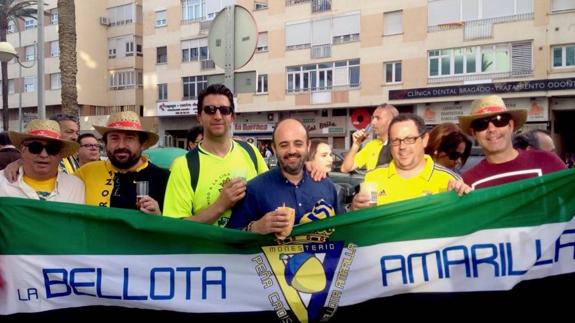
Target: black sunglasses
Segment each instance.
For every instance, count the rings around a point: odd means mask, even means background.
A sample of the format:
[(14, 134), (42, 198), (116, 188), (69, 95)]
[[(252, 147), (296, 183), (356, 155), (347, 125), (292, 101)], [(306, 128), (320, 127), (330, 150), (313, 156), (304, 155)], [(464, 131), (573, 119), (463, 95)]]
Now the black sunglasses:
[(63, 146), (59, 143), (49, 143), (45, 145), (41, 143), (36, 141), (33, 141), (28, 143), (22, 144), (26, 147), (27, 147), (29, 152), (33, 154), (40, 154), (46, 148), (46, 152), (50, 155), (56, 155), (61, 151), (62, 147)]
[(233, 108), (230, 106), (221, 106), (207, 105), (202, 107), (203, 112), (204, 112), (209, 115), (215, 115), (218, 110), (220, 111), (221, 115), (229, 115), (233, 113)]
[(494, 123), (492, 124), (496, 127), (502, 127), (507, 126), (512, 118), (510, 114), (497, 114), (499, 115), (492, 116), (487, 118), (477, 119), (472, 122), (470, 126), (473, 130), (478, 131), (483, 131), (487, 129), (490, 123)]
[(463, 161), (464, 155), (465, 154), (457, 151), (452, 151), (448, 153), (446, 153), (446, 154), (449, 159), (453, 161), (457, 161), (460, 157)]

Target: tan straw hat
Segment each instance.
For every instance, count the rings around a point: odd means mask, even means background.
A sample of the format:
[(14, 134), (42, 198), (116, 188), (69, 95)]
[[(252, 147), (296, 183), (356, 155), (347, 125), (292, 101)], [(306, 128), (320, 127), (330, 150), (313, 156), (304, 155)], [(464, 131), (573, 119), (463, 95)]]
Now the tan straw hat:
[(106, 126), (102, 126), (92, 125), (102, 136), (105, 136), (108, 132), (113, 131), (130, 131), (139, 132), (147, 134), (147, 138), (142, 145), (145, 148), (152, 146), (157, 143), (159, 139), (158, 135), (150, 131), (144, 130), (141, 123), (139, 116), (135, 112), (131, 111), (124, 111), (111, 114), (108, 119)]
[(57, 121), (49, 120), (44, 120), (36, 119), (30, 121), (22, 133), (13, 131), (9, 131), (9, 136), (14, 146), (19, 147), (23, 141), (31, 139), (39, 139), (59, 142), (62, 144), (61, 157), (67, 157), (76, 153), (79, 147), (79, 144), (73, 141), (66, 140), (62, 139), (60, 127)]
[(507, 109), (505, 104), (501, 97), (496, 95), (491, 95), (473, 101), (470, 115), (466, 116), (459, 116), (459, 125), (463, 132), (471, 135), (470, 127), (472, 122), (477, 119), (485, 118), (503, 113), (510, 114), (514, 122), (514, 131), (520, 129), (525, 123), (527, 119), (527, 109)]

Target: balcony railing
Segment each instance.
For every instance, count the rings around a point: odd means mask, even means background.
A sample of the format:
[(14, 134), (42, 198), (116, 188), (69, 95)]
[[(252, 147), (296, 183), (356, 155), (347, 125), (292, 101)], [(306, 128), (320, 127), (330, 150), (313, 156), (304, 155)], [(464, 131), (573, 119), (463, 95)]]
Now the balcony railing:
[(205, 60), (201, 61), (201, 70), (215, 69), (215, 64), (213, 60)]
[(312, 0), (312, 13), (316, 13), (320, 12), (329, 11), (331, 10), (331, 0)]

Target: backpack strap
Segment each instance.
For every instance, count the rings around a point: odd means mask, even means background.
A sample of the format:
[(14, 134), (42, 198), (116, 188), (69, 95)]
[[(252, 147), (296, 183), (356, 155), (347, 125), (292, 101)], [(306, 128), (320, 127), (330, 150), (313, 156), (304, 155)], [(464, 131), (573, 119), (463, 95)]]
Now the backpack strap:
[(257, 174), (258, 172), (259, 174), (258, 168), (258, 164), (254, 149), (252, 147), (250, 144), (244, 141), (239, 140), (235, 140), (248, 154), (254, 165)]
[(190, 173), (191, 183), (192, 190), (195, 192), (197, 187), (199, 176), (200, 165), (199, 158), (199, 152), (197, 146), (194, 148), (186, 154), (187, 164), (188, 162), (188, 168)]
[[(192, 190), (195, 192), (198, 184), (200, 168), (199, 154), (199, 150), (197, 146), (187, 153), (186, 157), (190, 174)], [(233, 140), (237, 143), (247, 152), (255, 167), (256, 173), (258, 173), (258, 164), (256, 156), (254, 150), (246, 141)]]

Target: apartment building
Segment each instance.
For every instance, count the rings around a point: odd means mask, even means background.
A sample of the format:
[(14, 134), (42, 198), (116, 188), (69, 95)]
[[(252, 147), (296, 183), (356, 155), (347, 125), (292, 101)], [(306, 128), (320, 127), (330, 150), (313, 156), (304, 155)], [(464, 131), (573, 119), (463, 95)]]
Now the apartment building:
[[(76, 1), (77, 62), (78, 66), (77, 82), (79, 110), (82, 131), (91, 131), (93, 123), (102, 124), (110, 113), (115, 111), (130, 110), (143, 114), (142, 9), (141, 0), (107, 0), (105, 1)], [(17, 50), (21, 62), (29, 68), (22, 68), (16, 61), (8, 63), (10, 122), (10, 130), (19, 129), (20, 125), (18, 109), (22, 108), (23, 124), (37, 116), (37, 66), (36, 62), (38, 26), (36, 19), (26, 18), (25, 20), (9, 24), (7, 39)], [(55, 0), (44, 0), (44, 55), (43, 59), (45, 71), (44, 84), (46, 116), (61, 112), (58, 27), (58, 11)], [(152, 126), (154, 118), (145, 121)]]
[(234, 135), (254, 140), (270, 140), (274, 122), (289, 115), (304, 121), (312, 137), (324, 137), (336, 148), (349, 148), (350, 133), (365, 126), (374, 107), (383, 102), (390, 102), (404, 112), (414, 112), (424, 117), (429, 125), (456, 120), (458, 115), (468, 113), (472, 100), (488, 93), (500, 93), (511, 107), (529, 108), (528, 127), (551, 129), (562, 151), (575, 151), (574, 133), (568, 120), (575, 120), (575, 40), (573, 29), (575, 18), (575, 0), (415, 0), (409, 1), (331, 0), (238, 0), (148, 0), (143, 3), (144, 25), (144, 96), (145, 116), (158, 116), (159, 131), (180, 145), (185, 131), (196, 123), (193, 109), (197, 93), (210, 83), (222, 80), (223, 70), (212, 63), (207, 46), (209, 25), (218, 9), (234, 2), (250, 10), (258, 26), (259, 38), (255, 54), (247, 65), (238, 70), (237, 109), (239, 113), (234, 129)]

